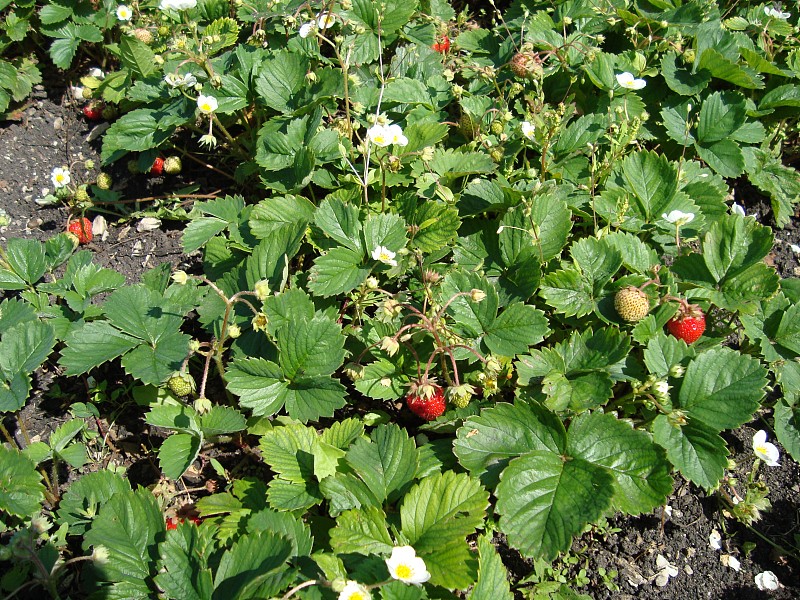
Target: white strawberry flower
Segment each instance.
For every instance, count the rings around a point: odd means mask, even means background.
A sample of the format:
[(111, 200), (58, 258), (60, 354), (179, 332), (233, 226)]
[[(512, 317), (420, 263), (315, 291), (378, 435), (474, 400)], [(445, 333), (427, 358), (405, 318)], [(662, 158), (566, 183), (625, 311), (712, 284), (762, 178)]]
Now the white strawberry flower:
[(782, 12), (779, 8), (777, 9), (769, 6), (765, 6), (764, 9), (765, 14), (770, 17), (782, 20), (785, 20), (791, 17), (791, 13), (786, 12)]
[(197, 0), (161, 0), (159, 7), (162, 10), (173, 10), (177, 11), (186, 10), (194, 8), (197, 4)]
[(760, 430), (754, 435), (752, 443), (754, 454), (769, 466), (779, 466), (779, 449), (773, 444), (766, 441), (767, 437), (767, 432), (764, 430)]
[(197, 99), (197, 106), (201, 113), (209, 115), (214, 113), (218, 107), (218, 103), (217, 99), (213, 96), (200, 94)]
[(396, 253), (383, 246), (378, 246), (372, 251), (371, 255), (374, 260), (378, 261), (393, 267), (396, 267), (398, 263), (395, 259)]
[(521, 130), (524, 137), (528, 139), (533, 139), (535, 132), (535, 126), (531, 123), (527, 121), (523, 121), (521, 124)]
[(348, 580), (339, 595), (337, 600), (368, 600), (372, 598), (370, 591), (364, 586), (352, 580)]
[(424, 560), (416, 556), (414, 548), (410, 546), (393, 547), (391, 557), (386, 560), (386, 565), (392, 578), (408, 584), (420, 585), (426, 582), (430, 579), (431, 575), (427, 570)]
[(646, 81), (643, 79), (635, 78), (631, 72), (624, 72), (616, 75), (617, 82), (621, 87), (632, 90), (640, 90), (646, 86)]
[(51, 176), (51, 180), (53, 185), (56, 189), (64, 187), (68, 185), (71, 181), (70, 172), (66, 167), (57, 167), (52, 170)]
[(312, 22), (307, 22), (302, 25), (299, 29), (299, 36), (302, 38), (307, 38), (315, 30), (315, 24), (312, 20)]
[(663, 213), (661, 217), (670, 223), (680, 226), (687, 224), (693, 220), (695, 216), (693, 213), (685, 213), (679, 210), (672, 210), (669, 214)]
[(131, 20), (133, 15), (131, 8), (126, 5), (122, 4), (117, 7), (116, 11), (116, 15), (119, 21), (127, 22)]
[(169, 86), (174, 88), (185, 87), (192, 87), (197, 83), (197, 79), (193, 74), (189, 73), (182, 75), (172, 72), (170, 72), (165, 75), (164, 80)]
[(371, 142), (380, 147), (386, 147), (393, 144), (404, 146), (408, 144), (408, 139), (403, 133), (402, 129), (399, 125), (386, 123), (385, 124), (377, 123), (367, 130), (367, 137)]
[(332, 27), (336, 22), (336, 16), (329, 12), (324, 12), (319, 15), (317, 20), (317, 24), (319, 28), (323, 30)]

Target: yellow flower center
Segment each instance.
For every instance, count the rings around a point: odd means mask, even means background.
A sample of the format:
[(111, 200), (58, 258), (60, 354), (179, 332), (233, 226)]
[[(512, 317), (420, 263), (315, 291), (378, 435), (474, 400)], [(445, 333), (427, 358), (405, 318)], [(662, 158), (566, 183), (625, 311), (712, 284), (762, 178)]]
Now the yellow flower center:
[(349, 600), (365, 600), (365, 599), (364, 595), (360, 592), (354, 592), (349, 596)]
[(201, 110), (205, 112), (209, 112), (211, 111), (211, 107), (209, 103), (203, 103), (200, 108), (201, 108)]
[(398, 579), (409, 579), (412, 575), (412, 570), (409, 566), (404, 564), (401, 564), (396, 567), (396, 575)]

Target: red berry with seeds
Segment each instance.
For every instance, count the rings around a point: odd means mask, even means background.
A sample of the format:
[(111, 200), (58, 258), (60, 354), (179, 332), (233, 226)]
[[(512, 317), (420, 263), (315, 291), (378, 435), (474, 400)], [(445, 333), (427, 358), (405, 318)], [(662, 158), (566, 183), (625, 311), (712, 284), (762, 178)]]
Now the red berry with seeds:
[(702, 335), (705, 330), (706, 325), (705, 316), (699, 306), (687, 304), (681, 307), (677, 315), (667, 322), (667, 328), (671, 335), (682, 340), (688, 344), (692, 344)]
[(450, 48), (450, 40), (448, 36), (443, 36), (440, 41), (432, 45), (432, 49), (437, 52), (444, 54), (448, 52)]
[(102, 115), (103, 109), (102, 103), (96, 102), (91, 102), (83, 106), (82, 110), (84, 115), (88, 120), (93, 121), (98, 121), (102, 119)]
[(84, 217), (70, 223), (68, 227), (68, 231), (77, 237), (79, 244), (86, 244), (91, 242), (93, 236), (92, 231), (92, 222)]
[(436, 385), (433, 381), (423, 377), (422, 381), (412, 383), (410, 390), (406, 397), (406, 402), (410, 410), (416, 415), (425, 420), (430, 421), (435, 420), (445, 412), (446, 404), (441, 386)]
[(154, 175), (161, 175), (164, 170), (164, 159), (158, 156), (154, 161), (154, 162), (150, 169), (149, 174)]

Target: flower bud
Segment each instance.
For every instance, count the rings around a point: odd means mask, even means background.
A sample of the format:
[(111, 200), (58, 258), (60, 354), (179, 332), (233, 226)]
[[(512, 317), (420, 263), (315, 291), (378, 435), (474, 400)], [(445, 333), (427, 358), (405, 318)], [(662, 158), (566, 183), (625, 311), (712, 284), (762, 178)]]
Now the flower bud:
[(181, 270), (176, 270), (171, 277), (173, 281), (177, 284), (181, 285), (185, 285), (189, 279), (189, 275), (185, 271)]
[(254, 292), (259, 300), (263, 302), (271, 293), (268, 280), (260, 280), (255, 284), (254, 288)]
[(238, 338), (241, 334), (241, 329), (236, 323), (229, 325), (227, 333), (230, 338), (234, 339)]
[(392, 337), (386, 336), (382, 338), (380, 348), (386, 352), (390, 357), (395, 355), (399, 349), (399, 342)]

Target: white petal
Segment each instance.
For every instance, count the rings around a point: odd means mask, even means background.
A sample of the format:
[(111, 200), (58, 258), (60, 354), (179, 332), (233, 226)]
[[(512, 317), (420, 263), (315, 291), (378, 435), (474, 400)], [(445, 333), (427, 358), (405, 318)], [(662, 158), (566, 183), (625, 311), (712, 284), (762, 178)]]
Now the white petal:
[(755, 583), (758, 589), (763, 591), (768, 590), (776, 590), (781, 586), (775, 574), (771, 571), (765, 571), (755, 575)]
[(709, 535), (709, 544), (712, 549), (719, 550), (721, 549), (721, 535), (715, 528)]

